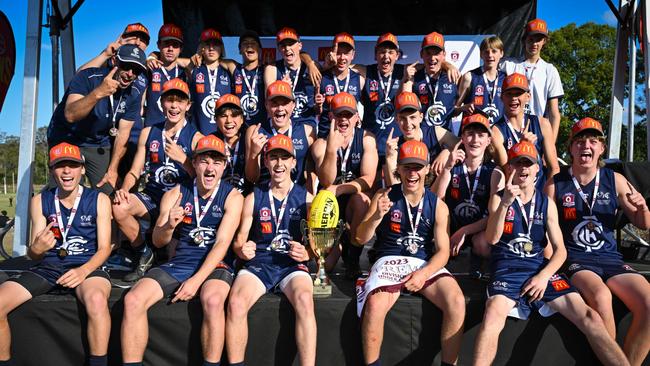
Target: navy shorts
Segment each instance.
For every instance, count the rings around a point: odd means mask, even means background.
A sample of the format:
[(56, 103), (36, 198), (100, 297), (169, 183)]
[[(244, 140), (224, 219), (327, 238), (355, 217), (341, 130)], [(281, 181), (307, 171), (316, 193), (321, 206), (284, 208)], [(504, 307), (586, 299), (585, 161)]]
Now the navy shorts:
[(554, 274), (549, 280), (543, 298), (535, 302), (529, 303), (527, 298), (520, 296), (522, 288), (527, 280), (535, 275), (539, 270), (531, 271), (530, 269), (512, 268), (506, 268), (495, 271), (492, 277), (492, 281), (487, 288), (488, 298), (497, 295), (502, 295), (516, 302), (515, 306), (509, 315), (515, 317), (522, 319), (527, 319), (532, 310), (537, 310), (542, 316), (551, 316), (555, 312), (545, 304), (565, 295), (577, 291), (570, 284), (566, 276), (559, 274)]
[(638, 274), (638, 272), (621, 260), (620, 261), (602, 262), (580, 261), (581, 262), (573, 261), (569, 261), (565, 272), (570, 279), (575, 273), (584, 270), (589, 270), (602, 278), (603, 282), (607, 282), (611, 278), (618, 275), (627, 273)]
[(149, 215), (150, 219), (150, 226), (154, 226), (159, 216), (160, 211), (159, 210), (160, 198), (155, 197), (151, 194), (145, 191), (140, 192), (135, 192), (134, 194), (138, 199), (145, 207)]
[[(149, 270), (144, 277), (155, 280), (160, 286), (163, 292), (163, 297), (166, 298), (173, 294), (182, 283), (166, 271), (159, 267), (156, 267)], [(204, 282), (210, 280), (220, 280), (226, 282), (229, 286), (232, 285), (233, 279), (233, 273), (229, 266), (220, 266), (213, 270), (213, 271)]]
[(238, 275), (252, 275), (259, 279), (267, 292), (278, 287), (282, 291), (291, 278), (300, 275), (306, 275), (311, 279), (308, 268), (305, 264), (300, 264), (292, 265), (287, 267), (274, 264), (264, 263), (253, 263), (247, 264), (238, 273)]
[[(54, 289), (61, 290), (73, 290), (56, 284), (56, 280), (58, 277), (52, 282), (48, 272), (34, 270), (38, 268), (32, 269), (7, 278), (7, 281), (16, 282), (27, 290), (34, 297), (44, 294)], [(104, 278), (110, 282), (110, 276), (104, 269), (96, 269), (87, 276), (86, 279), (93, 277), (99, 277)]]

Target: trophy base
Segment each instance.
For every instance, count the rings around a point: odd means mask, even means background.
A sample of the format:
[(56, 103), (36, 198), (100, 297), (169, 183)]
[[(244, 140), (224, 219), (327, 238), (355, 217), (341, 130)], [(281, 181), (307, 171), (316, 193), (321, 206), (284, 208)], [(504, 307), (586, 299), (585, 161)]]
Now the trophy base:
[(330, 284), (317, 284), (319, 285), (314, 284), (313, 291), (313, 296), (317, 298), (328, 297), (332, 295), (332, 285)]

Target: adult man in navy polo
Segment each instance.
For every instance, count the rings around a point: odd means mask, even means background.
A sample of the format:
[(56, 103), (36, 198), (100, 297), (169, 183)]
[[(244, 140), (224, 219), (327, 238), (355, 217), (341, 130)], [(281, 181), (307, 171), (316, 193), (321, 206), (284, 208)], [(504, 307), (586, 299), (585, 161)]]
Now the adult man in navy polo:
[(48, 145), (53, 146), (64, 141), (77, 145), (87, 158), (86, 175), (92, 185), (99, 187), (102, 192), (110, 193), (116, 185), (118, 165), (125, 152), (131, 128), (135, 122), (139, 122), (140, 118), (141, 95), (137, 89), (132, 86), (133, 81), (145, 70), (146, 54), (135, 45), (127, 44), (119, 48), (113, 61), (114, 67), (89, 68), (81, 71), (75, 75), (53, 115), (48, 128)]

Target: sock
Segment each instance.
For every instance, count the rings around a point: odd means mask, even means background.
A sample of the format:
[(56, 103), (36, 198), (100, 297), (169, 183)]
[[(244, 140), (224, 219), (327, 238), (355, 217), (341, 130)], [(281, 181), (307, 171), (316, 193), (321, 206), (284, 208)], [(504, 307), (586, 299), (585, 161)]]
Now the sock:
[(381, 366), (381, 364), (380, 359), (378, 359), (373, 362), (369, 363), (368, 366)]
[(126, 366), (143, 366), (143, 362), (141, 361), (142, 362), (136, 362), (124, 363), (121, 365)]
[(449, 363), (442, 361), (441, 362), (441, 366), (456, 366), (452, 363)]
[(107, 366), (107, 355), (99, 356), (90, 355), (88, 365), (91, 366)]
[(222, 364), (219, 362), (209, 362), (204, 360), (203, 362), (203, 366), (219, 366)]
[(242, 362), (230, 363), (228, 364), (231, 366), (243, 366), (245, 365), (244, 361), (240, 361)]

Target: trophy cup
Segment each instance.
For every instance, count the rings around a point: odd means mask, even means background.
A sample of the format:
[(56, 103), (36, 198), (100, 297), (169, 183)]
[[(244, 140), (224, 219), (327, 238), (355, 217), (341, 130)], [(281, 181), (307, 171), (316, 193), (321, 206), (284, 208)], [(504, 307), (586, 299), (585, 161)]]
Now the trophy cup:
[(311, 205), (307, 222), (302, 221), (302, 228), (304, 237), (308, 238), (309, 243), (309, 247), (318, 260), (318, 267), (314, 281), (314, 297), (326, 297), (332, 295), (332, 287), (330, 281), (325, 272), (325, 259), (331, 249), (337, 242), (341, 234), (343, 225), (339, 224), (339, 209), (336, 197), (332, 192), (325, 190), (321, 190), (314, 199)]

